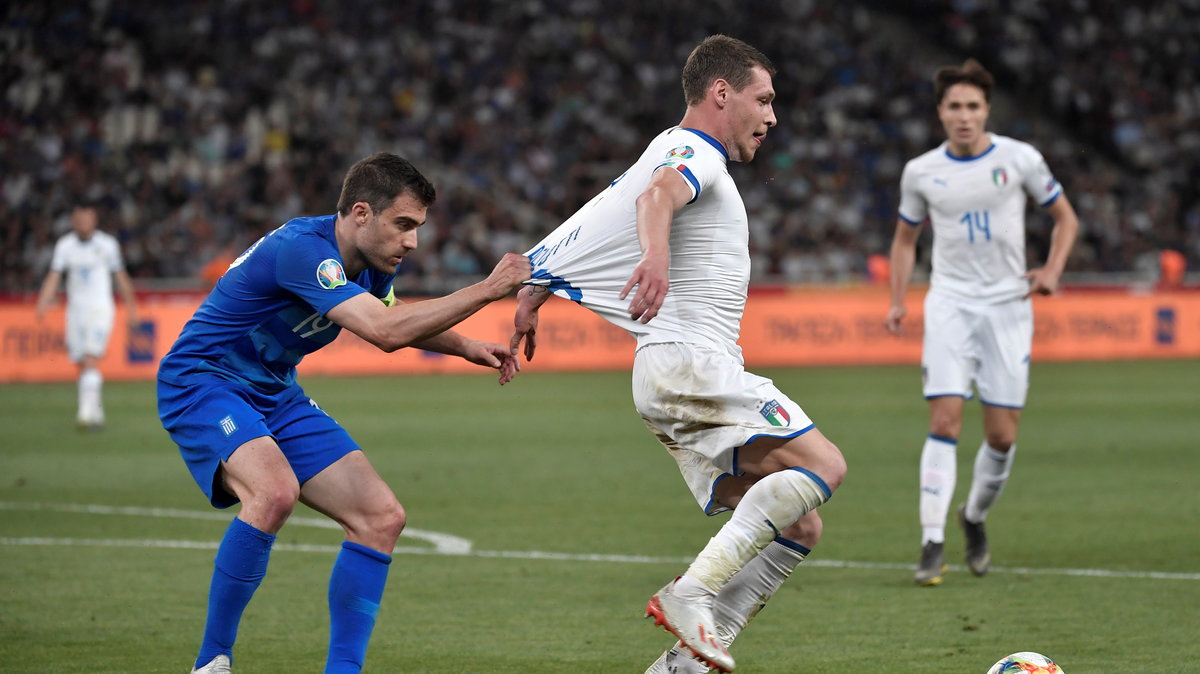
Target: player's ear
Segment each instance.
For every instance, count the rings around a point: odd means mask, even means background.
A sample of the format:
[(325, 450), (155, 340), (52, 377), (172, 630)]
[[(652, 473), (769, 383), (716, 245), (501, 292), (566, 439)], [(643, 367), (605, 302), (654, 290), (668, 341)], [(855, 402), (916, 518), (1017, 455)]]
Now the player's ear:
[(351, 212), (354, 217), (357, 224), (362, 225), (366, 224), (372, 218), (372, 210), (370, 204), (363, 201), (359, 201), (354, 204), (351, 209)]
[(722, 78), (718, 78), (713, 81), (710, 89), (715, 101), (719, 107), (724, 107), (730, 93), (730, 87), (728, 82)]

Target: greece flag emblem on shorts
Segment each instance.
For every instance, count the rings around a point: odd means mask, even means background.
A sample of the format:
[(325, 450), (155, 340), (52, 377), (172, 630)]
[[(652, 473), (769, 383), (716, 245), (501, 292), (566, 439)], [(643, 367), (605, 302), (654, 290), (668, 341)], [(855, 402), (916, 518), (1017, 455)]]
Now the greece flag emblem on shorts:
[(760, 413), (772, 426), (788, 426), (790, 422), (790, 417), (786, 410), (775, 400), (771, 400), (761, 408)]
[(237, 429), (237, 425), (230, 415), (227, 415), (218, 422), (222, 430), (227, 437), (231, 436)]

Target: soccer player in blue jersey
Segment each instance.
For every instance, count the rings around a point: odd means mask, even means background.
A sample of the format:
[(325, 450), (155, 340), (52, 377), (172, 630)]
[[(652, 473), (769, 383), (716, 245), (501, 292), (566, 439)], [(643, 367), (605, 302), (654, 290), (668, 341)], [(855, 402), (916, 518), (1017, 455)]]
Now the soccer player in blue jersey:
[[(890, 331), (898, 332), (907, 313), (904, 303), (922, 223), (928, 218), (933, 234), (932, 275), (925, 301), (923, 349), (924, 394), (929, 404), (929, 432), (921, 451), (919, 507), (923, 551), (913, 580), (920, 586), (934, 586), (943, 582), (945, 526), (955, 486), (957, 445), (965, 402), (976, 388), (983, 406), (984, 440), (976, 453), (971, 487), (957, 518), (964, 533), (967, 565), (975, 575), (985, 575), (991, 561), (983, 521), (1008, 480), (1015, 455), (1017, 430), (1028, 387), (1033, 318), (1030, 295), (1054, 293), (1080, 226), (1073, 208), (1039, 152), (1030, 144), (986, 131), (993, 77), (971, 58), (962, 65), (941, 67), (933, 76), (938, 115), (947, 137), (945, 143), (907, 162), (902, 175), (899, 215), (891, 251), (891, 306), (885, 322)], [(1055, 221), (1046, 265), (1026, 270), (1025, 211), (1031, 198)]]
[(410, 162), (394, 154), (378, 153), (356, 163), (345, 176), (336, 215), (296, 218), (263, 237), (232, 263), (161, 362), (158, 378), (158, 413), (199, 486), (215, 507), (243, 504), (227, 530), (216, 555), (204, 636), (192, 674), (223, 674), (231, 671), (232, 651), (241, 615), (265, 574), (273, 540), (299, 501), (337, 521), (347, 534), (333, 567), (328, 590), (331, 630), (326, 673), (360, 672), (383, 592), (393, 547), (405, 524), (405, 510), (346, 431), (313, 402), (296, 382), (296, 366), (304, 356), (332, 342), (343, 327), (387, 352), (411, 346), (456, 356), (499, 371), (501, 385), (513, 378), (519, 366), (506, 345), (468, 339), (450, 328), (491, 302), (504, 297), (530, 276), (530, 262), (521, 255), (507, 253), (485, 280), (441, 298), (404, 304), (393, 296), (392, 285), (397, 266), (417, 245), (417, 232), (435, 198), (435, 189)]

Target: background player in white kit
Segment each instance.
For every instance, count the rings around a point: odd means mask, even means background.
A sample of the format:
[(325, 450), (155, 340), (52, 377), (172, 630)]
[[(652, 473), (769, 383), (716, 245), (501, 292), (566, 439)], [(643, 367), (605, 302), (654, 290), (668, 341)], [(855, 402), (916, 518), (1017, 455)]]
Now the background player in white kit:
[[(938, 115), (948, 139), (942, 145), (908, 162), (902, 174), (899, 217), (891, 251), (891, 306), (885, 323), (896, 334), (906, 313), (904, 301), (922, 223), (929, 217), (933, 233), (932, 275), (925, 302), (923, 356), (924, 394), (929, 403), (929, 433), (921, 453), (919, 510), (922, 529), (922, 552), (914, 580), (921, 585), (941, 584), (944, 572), (944, 531), (956, 479), (956, 451), (965, 400), (971, 396), (973, 382), (983, 406), (984, 440), (975, 457), (973, 477), (967, 500), (957, 512), (965, 536), (967, 565), (976, 576), (986, 573), (990, 559), (983, 521), (1010, 476), (1020, 415), (1026, 399), (1033, 326), (1031, 295), (1054, 293), (1079, 228), (1075, 212), (1039, 152), (1029, 144), (985, 131), (994, 78), (973, 58), (962, 65), (942, 67), (933, 76)], [(1026, 272), (1024, 220), (1027, 200), (1032, 198), (1055, 220), (1046, 266)]]
[(113, 280), (125, 306), (127, 322), (132, 326), (137, 324), (136, 300), (131, 281), (124, 267), (118, 243), (114, 237), (98, 229), (98, 210), (92, 205), (82, 205), (74, 208), (70, 216), (72, 231), (59, 239), (54, 248), (49, 272), (43, 281), (36, 307), (36, 315), (39, 321), (53, 303), (65, 273), (67, 277), (66, 344), (69, 358), (79, 365), (77, 427), (95, 430), (103, 427), (105, 421), (102, 402), (102, 376), (97, 364), (106, 351), (114, 320)]
[(735, 512), (682, 576), (653, 595), (646, 610), (686, 645), (676, 644), (651, 665), (649, 672), (705, 672), (709, 666), (692, 659), (691, 653), (724, 672), (735, 667), (727, 645), (819, 540), (822, 523), (814, 508), (826, 501), (843, 480), (847, 468), (840, 451), (815, 428), (801, 408), (766, 379), (746, 372), (737, 343), (750, 272), (746, 210), (727, 168), (727, 161), (751, 161), (770, 127), (774, 126), (772, 64), (757, 49), (720, 34), (706, 39), (690, 54), (681, 76), (688, 109), (679, 125), (656, 136), (636, 163), (528, 253), (534, 266), (532, 286), (520, 291), (512, 345), (514, 354), (524, 338), (526, 358), (534, 355), (538, 308), (554, 293), (580, 303), (638, 339), (633, 369), (633, 396), (638, 413), (675, 459), (698, 503), (709, 515), (736, 507)]

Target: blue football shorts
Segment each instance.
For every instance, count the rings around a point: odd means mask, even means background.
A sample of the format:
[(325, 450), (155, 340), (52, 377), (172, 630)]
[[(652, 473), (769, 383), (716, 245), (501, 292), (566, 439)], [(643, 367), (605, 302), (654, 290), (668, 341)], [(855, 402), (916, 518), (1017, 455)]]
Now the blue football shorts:
[(199, 374), (189, 376), (188, 386), (179, 386), (159, 380), (157, 385), (159, 415), (166, 430), (177, 445), (192, 476), (214, 507), (226, 508), (239, 501), (221, 485), (218, 468), (242, 445), (255, 438), (269, 436), (277, 443), (301, 485), (347, 454), (360, 448), (347, 432), (331, 417), (319, 408), (297, 385), (271, 395), (215, 376)]

